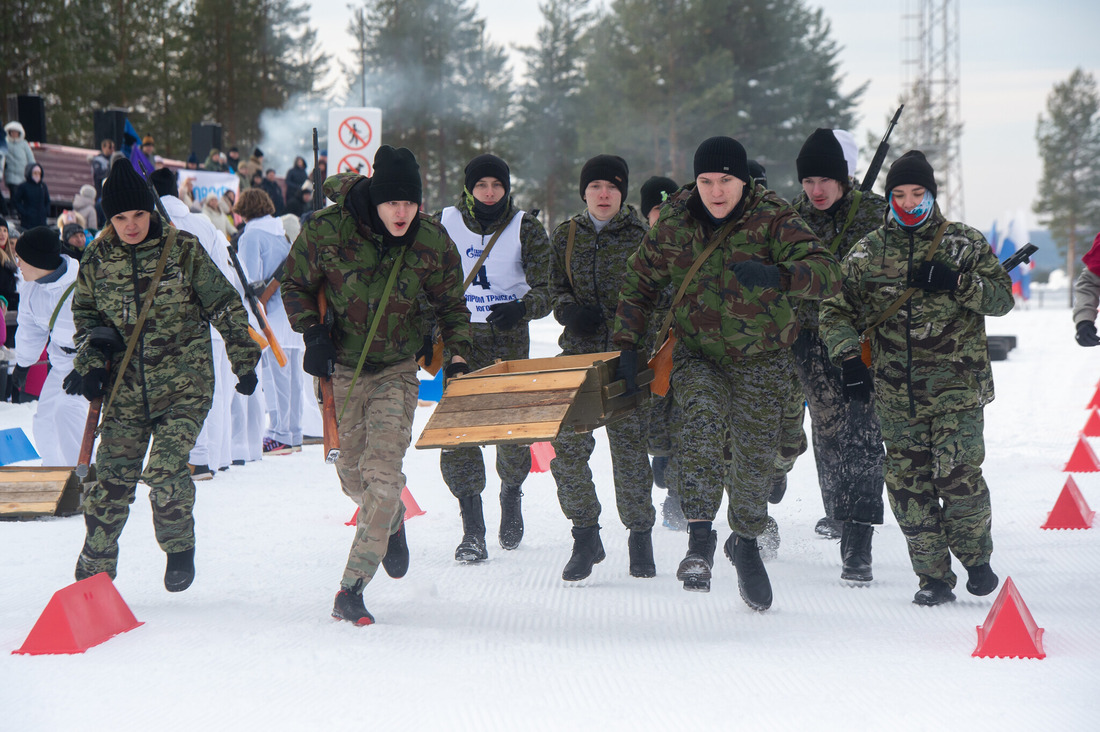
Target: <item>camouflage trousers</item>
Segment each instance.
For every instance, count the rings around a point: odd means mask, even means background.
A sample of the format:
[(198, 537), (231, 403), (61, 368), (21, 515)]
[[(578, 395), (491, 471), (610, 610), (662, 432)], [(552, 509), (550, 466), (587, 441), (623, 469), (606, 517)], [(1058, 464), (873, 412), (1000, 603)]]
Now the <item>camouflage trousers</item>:
[[(514, 360), (527, 358), (529, 351), (529, 331), (526, 322), (504, 332), (486, 323), (471, 323), (473, 343), (467, 362), (472, 371), (494, 364), (497, 360)], [(481, 448), (468, 447), (452, 450), (442, 450), (440, 457), (440, 468), (444, 481), (453, 495), (458, 498), (480, 495), (486, 487), (486, 470)], [(512, 487), (520, 487), (531, 470), (530, 444), (517, 445), (497, 445), (496, 450), (496, 470), (503, 484)], [(448, 351), (445, 355), (444, 363), (449, 363), (451, 355)]]
[(808, 444), (803, 426), (805, 415), (805, 396), (796, 370), (792, 368), (785, 391), (786, 397), (784, 403), (781, 424), (780, 442), (775, 461), (775, 474), (777, 478), (786, 475), (793, 467), (798, 457), (805, 453), (808, 448)]
[[(190, 451), (194, 446), (209, 407), (209, 400), (197, 405), (182, 401), (178, 406), (150, 420), (135, 410), (111, 410), (118, 415), (104, 420), (95, 460), (97, 479), (83, 501), (87, 537), (77, 563), (76, 578), (82, 579), (103, 571), (115, 578), (119, 553), (118, 541), (136, 496), (136, 486), (139, 480), (148, 485), (156, 539), (166, 554), (184, 551), (195, 546), (193, 512), (195, 489), (187, 464)], [(149, 456), (143, 472), (142, 465), (148, 450)]]
[[(632, 531), (648, 531), (653, 527), (656, 513), (652, 501), (653, 477), (646, 446), (647, 420), (644, 407), (605, 427), (610, 445), (616, 501), (619, 517), (624, 526)], [(597, 526), (601, 510), (588, 462), (595, 447), (595, 439), (592, 433), (578, 433), (566, 426), (552, 443), (556, 454), (550, 466), (557, 485), (558, 500), (565, 516), (578, 528)]]
[(780, 441), (782, 415), (787, 404), (792, 364), (789, 348), (745, 358), (729, 366), (719, 366), (680, 347), (676, 352), (672, 377), (673, 393), (679, 417), (677, 421), (678, 467), (671, 487), (678, 492), (685, 517), (690, 520), (714, 520), (725, 492), (729, 495), (728, 520), (730, 528), (741, 537), (753, 538), (763, 533), (767, 520), (767, 498), (770, 493)]
[[(341, 583), (345, 587), (369, 583), (386, 553), (389, 536), (400, 528), (405, 513), (400, 494), (407, 482), (402, 470), (403, 459), (411, 441), (412, 425), (419, 389), (415, 362), (410, 359), (378, 371), (360, 373), (338, 428), (341, 450), (336, 466), (342, 489), (359, 507), (355, 534)], [(354, 369), (337, 365), (333, 378), (334, 400), (338, 416), (348, 394)]]
[(984, 455), (984, 413), (980, 408), (923, 419), (908, 419), (901, 415), (879, 411), (886, 445), (886, 485), (891, 508), (906, 539), (912, 565), (922, 588), (932, 580), (943, 580), (954, 588), (957, 578), (950, 568), (952, 552), (966, 568), (989, 562), (992, 551), (990, 493), (980, 470)]
[(820, 488), (826, 516), (842, 521), (881, 524), (883, 519), (883, 466), (884, 458), (881, 432), (874, 408), (874, 397), (867, 403), (848, 399), (844, 393), (841, 370), (829, 361), (827, 348), (816, 329), (804, 328), (793, 347), (797, 372), (808, 404), (812, 423), (812, 438)]

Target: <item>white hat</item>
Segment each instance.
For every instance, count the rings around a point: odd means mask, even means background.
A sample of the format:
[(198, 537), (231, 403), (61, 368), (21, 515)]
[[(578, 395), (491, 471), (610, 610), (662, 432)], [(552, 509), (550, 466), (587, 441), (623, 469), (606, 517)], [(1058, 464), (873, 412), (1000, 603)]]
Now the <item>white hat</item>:
[(11, 121), (4, 126), (4, 130), (9, 133), (14, 130), (19, 132), (19, 134), (25, 137), (26, 136), (24, 127), (20, 122), (16, 121)]
[(838, 129), (833, 130), (834, 135), (840, 144), (846, 161), (848, 165), (848, 172), (849, 176), (854, 177), (857, 171), (859, 150), (854, 136), (846, 130)]

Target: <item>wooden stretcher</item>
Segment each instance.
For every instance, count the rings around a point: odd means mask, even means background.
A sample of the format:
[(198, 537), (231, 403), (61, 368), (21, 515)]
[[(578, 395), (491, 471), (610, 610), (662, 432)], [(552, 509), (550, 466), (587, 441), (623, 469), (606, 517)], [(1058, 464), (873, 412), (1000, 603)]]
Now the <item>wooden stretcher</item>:
[(647, 368), (637, 375), (638, 393), (624, 397), (625, 382), (613, 380), (617, 369), (619, 352), (610, 352), (548, 358), (502, 361), (452, 380), (447, 385), (440, 401), (415, 445), (416, 449), (449, 448), (498, 444), (523, 444), (553, 440), (565, 425), (579, 432), (588, 432), (627, 416), (648, 397), (653, 372)]
[[(43, 516), (70, 516), (80, 512), (82, 496), (82, 482), (76, 475), (72, 467), (29, 467), (5, 466), (0, 468), (0, 519), (22, 519)], [(94, 465), (87, 480), (94, 480)]]

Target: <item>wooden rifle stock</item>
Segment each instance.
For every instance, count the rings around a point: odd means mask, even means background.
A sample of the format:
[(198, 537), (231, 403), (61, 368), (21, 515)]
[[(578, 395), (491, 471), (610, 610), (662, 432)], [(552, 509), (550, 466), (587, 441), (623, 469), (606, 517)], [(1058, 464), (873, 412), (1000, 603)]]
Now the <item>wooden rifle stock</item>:
[[(334, 464), (340, 455), (340, 445), (332, 381), (330, 376), (319, 377), (322, 404), (323, 434), (323, 444), (326, 464)], [(323, 290), (319, 293), (317, 302), (322, 323), (326, 321), (327, 309), (327, 300)]]
[(277, 341), (266, 317), (266, 313), (263, 306), (259, 301), (256, 295), (252, 290), (236, 252), (231, 245), (227, 247), (231, 262), (240, 279), (245, 296), (249, 306), (261, 327), (264, 336), (267, 340), (272, 352), (280, 367), (285, 367), (288, 362), (287, 356)]
[(88, 475), (92, 457), (92, 452), (100, 417), (103, 399), (101, 395), (90, 401), (89, 407), (79, 453), (78, 461), (75, 471), (78, 478), (82, 480)]

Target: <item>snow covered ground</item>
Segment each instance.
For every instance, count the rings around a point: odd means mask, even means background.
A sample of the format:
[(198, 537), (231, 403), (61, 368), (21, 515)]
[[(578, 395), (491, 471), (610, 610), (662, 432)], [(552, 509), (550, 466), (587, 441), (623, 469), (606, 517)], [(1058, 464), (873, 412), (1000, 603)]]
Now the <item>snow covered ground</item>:
[[(1016, 334), (1019, 346), (994, 367), (998, 399), (986, 410), (987, 474), (994, 500), (994, 570), (1012, 578), (1044, 635), (1045, 660), (971, 658), (977, 634), (996, 596), (972, 598), (960, 585), (956, 604), (931, 609), (911, 604), (917, 585), (893, 516), (874, 538), (874, 584), (857, 589), (840, 582), (839, 546), (812, 533), (822, 511), (811, 454), (798, 460), (784, 503), (772, 508), (783, 533), (779, 556), (768, 564), (776, 601), (769, 613), (753, 613), (738, 596), (735, 573), (719, 550), (710, 594), (686, 593), (673, 576), (687, 537), (655, 527), (656, 579), (633, 579), (627, 573), (626, 533), (615, 514), (609, 455), (601, 432), (592, 463), (604, 509), (602, 534), (608, 557), (580, 587), (559, 579), (572, 543), (549, 473), (531, 475), (524, 487), (525, 538), (517, 551), (505, 552), (494, 542), (499, 512), (492, 478), (485, 503), (491, 559), (478, 567), (457, 565), (452, 552), (461, 535), (457, 506), (439, 477), (437, 451), (410, 451), (405, 464), (410, 490), (427, 514), (408, 521), (411, 572), (399, 582), (381, 573), (367, 589), (366, 603), (379, 622), (363, 629), (328, 617), (353, 530), (344, 524), (354, 511), (318, 447), (237, 468), (199, 485), (197, 579), (187, 592), (169, 595), (163, 588), (164, 556), (155, 543), (144, 487), (124, 533), (117, 588), (142, 625), (80, 655), (10, 656), (22, 643), (53, 593), (69, 583), (84, 534), (80, 517), (0, 523), (0, 728), (7, 730), (382, 729), (532, 729), (1096, 730), (1100, 728), (1100, 528), (1084, 531), (1039, 530), (1067, 478), (1063, 472), (1097, 386), (1099, 350), (1077, 347), (1068, 309), (1018, 310), (987, 323), (990, 334)], [(557, 327), (549, 318), (534, 325), (535, 355), (554, 355)], [(2, 405), (0, 427), (30, 428), (33, 405)], [(1100, 509), (1100, 473), (1073, 476), (1090, 505)], [(420, 408), (415, 427), (420, 431), (431, 409)]]

